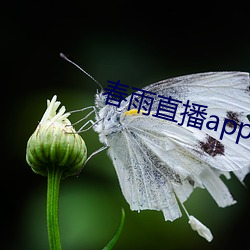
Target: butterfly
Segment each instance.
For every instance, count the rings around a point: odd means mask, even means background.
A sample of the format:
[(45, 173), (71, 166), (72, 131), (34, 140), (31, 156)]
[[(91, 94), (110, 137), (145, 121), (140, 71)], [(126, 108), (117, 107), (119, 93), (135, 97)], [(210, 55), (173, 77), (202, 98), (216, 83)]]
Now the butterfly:
[[(183, 204), (197, 187), (206, 189), (221, 208), (234, 204), (235, 201), (227, 187), (220, 177), (224, 175), (228, 179), (232, 173), (242, 182), (250, 170), (250, 126), (248, 118), (250, 111), (250, 91), (249, 74), (244, 72), (207, 72), (172, 78), (154, 83), (145, 87), (143, 91), (154, 93), (154, 100), (149, 113), (134, 109), (136, 103), (131, 99), (132, 95), (123, 100), (119, 108), (106, 104), (107, 96), (102, 90), (96, 94), (94, 111), (96, 115), (95, 122), (91, 121), (93, 128), (99, 135), (99, 141), (105, 145), (102, 149), (106, 148), (116, 170), (122, 192), (131, 209), (139, 211), (148, 209), (162, 211), (166, 221), (173, 221), (182, 216), (180, 205), (188, 216), (191, 227), (210, 242), (213, 237), (209, 229), (188, 212)], [(192, 120), (191, 112), (187, 112), (187, 107), (195, 109), (199, 103), (206, 110), (202, 113), (206, 115), (201, 129), (189, 125)], [(181, 101), (175, 114), (176, 122), (165, 119), (173, 106), (163, 101), (162, 97), (170, 98)], [(162, 107), (161, 112), (161, 117), (159, 117), (159, 107)], [(139, 92), (134, 93), (139, 96)], [(137, 98), (138, 103), (141, 98)]]
[[(142, 113), (129, 112), (127, 103), (123, 101), (119, 109), (110, 105), (105, 105), (105, 97), (102, 93), (98, 93), (95, 100), (97, 112), (96, 117), (97, 122), (93, 128), (99, 135), (100, 141), (108, 147), (108, 153), (114, 165), (124, 197), (130, 205), (131, 210), (161, 210), (166, 220), (173, 221), (181, 216), (181, 211), (178, 203), (184, 203), (196, 187), (206, 188), (218, 205), (223, 208), (236, 202), (219, 176), (224, 175), (229, 178), (231, 173), (235, 174), (241, 182), (250, 170), (250, 126), (244, 128), (245, 137), (236, 144), (240, 124), (249, 124), (247, 116), (250, 112), (250, 102), (249, 77), (248, 73), (236, 72), (210, 72), (208, 73), (195, 74), (164, 80), (150, 85), (142, 89), (163, 96), (170, 96), (174, 99), (180, 100), (184, 103), (188, 100), (207, 106), (207, 125), (200, 130), (191, 126), (186, 123), (181, 126), (173, 122), (155, 117), (159, 101), (155, 100), (149, 116)], [(181, 118), (185, 106), (177, 110), (176, 117)], [(224, 127), (229, 132), (220, 139)], [(232, 135), (232, 120), (236, 125), (235, 131)], [(217, 125), (217, 127), (209, 125), (209, 122)]]

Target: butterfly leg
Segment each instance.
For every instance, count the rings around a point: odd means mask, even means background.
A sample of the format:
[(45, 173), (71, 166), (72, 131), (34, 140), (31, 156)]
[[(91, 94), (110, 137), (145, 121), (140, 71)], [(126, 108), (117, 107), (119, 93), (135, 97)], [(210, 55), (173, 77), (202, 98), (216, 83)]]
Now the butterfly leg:
[[(87, 121), (84, 125), (83, 124), (77, 132), (78, 133), (86, 132), (87, 131), (97, 124), (97, 123), (101, 121), (103, 119), (101, 119), (95, 122), (92, 120)], [(87, 126), (90, 122), (91, 124), (88, 128), (84, 129), (85, 126), (86, 128), (86, 124)]]
[[(70, 114), (78, 112), (80, 112), (90, 109), (92, 109), (89, 113), (79, 120), (73, 124), (72, 125), (74, 126), (80, 123), (90, 117), (93, 113), (97, 116), (97, 112), (95, 106), (88, 106), (90, 107), (86, 107), (78, 110), (70, 111)], [(92, 128), (95, 124), (99, 122), (99, 120), (95, 122), (93, 120), (89, 120), (81, 126), (78, 130), (77, 133), (79, 133), (87, 131)], [(89, 124), (90, 124), (91, 122), (91, 126), (87, 127), (89, 128), (83, 129)]]
[(75, 125), (79, 123), (88, 118), (91, 114), (95, 113), (96, 115), (96, 108), (93, 106), (88, 106), (90, 107), (86, 107), (78, 110), (70, 111), (70, 114), (78, 112), (80, 112), (90, 109), (92, 109), (88, 114), (72, 125)]
[(87, 162), (95, 155), (99, 153), (108, 148), (108, 146), (102, 146), (102, 147), (90, 154), (90, 155), (85, 162), (84, 164), (85, 166)]
[(84, 163), (84, 164), (77, 174), (78, 177), (83, 168), (90, 159), (95, 155), (99, 153), (108, 148), (108, 146), (102, 146), (102, 147), (90, 154), (90, 155), (86, 160)]

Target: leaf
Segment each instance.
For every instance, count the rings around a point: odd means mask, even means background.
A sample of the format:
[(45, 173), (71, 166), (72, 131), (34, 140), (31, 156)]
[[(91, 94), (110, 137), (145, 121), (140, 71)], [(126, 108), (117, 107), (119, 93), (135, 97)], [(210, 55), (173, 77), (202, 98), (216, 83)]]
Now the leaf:
[(102, 249), (104, 250), (111, 250), (115, 244), (119, 237), (123, 227), (125, 219), (125, 212), (123, 208), (122, 209), (122, 215), (121, 219), (120, 224), (115, 234), (108, 244)]

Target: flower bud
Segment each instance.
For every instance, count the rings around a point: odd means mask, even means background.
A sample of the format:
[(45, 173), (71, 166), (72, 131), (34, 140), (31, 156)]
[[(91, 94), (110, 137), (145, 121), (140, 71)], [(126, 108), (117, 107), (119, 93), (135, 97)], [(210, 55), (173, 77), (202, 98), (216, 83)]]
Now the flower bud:
[(59, 171), (62, 171), (62, 177), (65, 177), (77, 174), (83, 165), (87, 157), (87, 151), (85, 143), (79, 134), (77, 134), (70, 122), (67, 118), (71, 113), (65, 113), (66, 109), (63, 105), (57, 114), (56, 112), (61, 102), (56, 101), (57, 96), (54, 96), (51, 101), (47, 100), (47, 109), (44, 114), (41, 121), (34, 132), (29, 139), (27, 144), (26, 159), (27, 162), (35, 173), (47, 176), (49, 169), (53, 168)]

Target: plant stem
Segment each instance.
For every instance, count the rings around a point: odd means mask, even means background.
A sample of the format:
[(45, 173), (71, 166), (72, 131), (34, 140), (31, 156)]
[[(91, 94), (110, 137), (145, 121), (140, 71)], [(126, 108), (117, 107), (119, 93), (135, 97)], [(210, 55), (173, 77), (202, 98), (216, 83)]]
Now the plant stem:
[(55, 167), (49, 167), (48, 169), (48, 173), (47, 194), (47, 223), (48, 235), (50, 250), (61, 250), (60, 234), (59, 227), (59, 210), (58, 212), (59, 204), (59, 193), (60, 183), (62, 172), (62, 170), (58, 167), (53, 166)]

